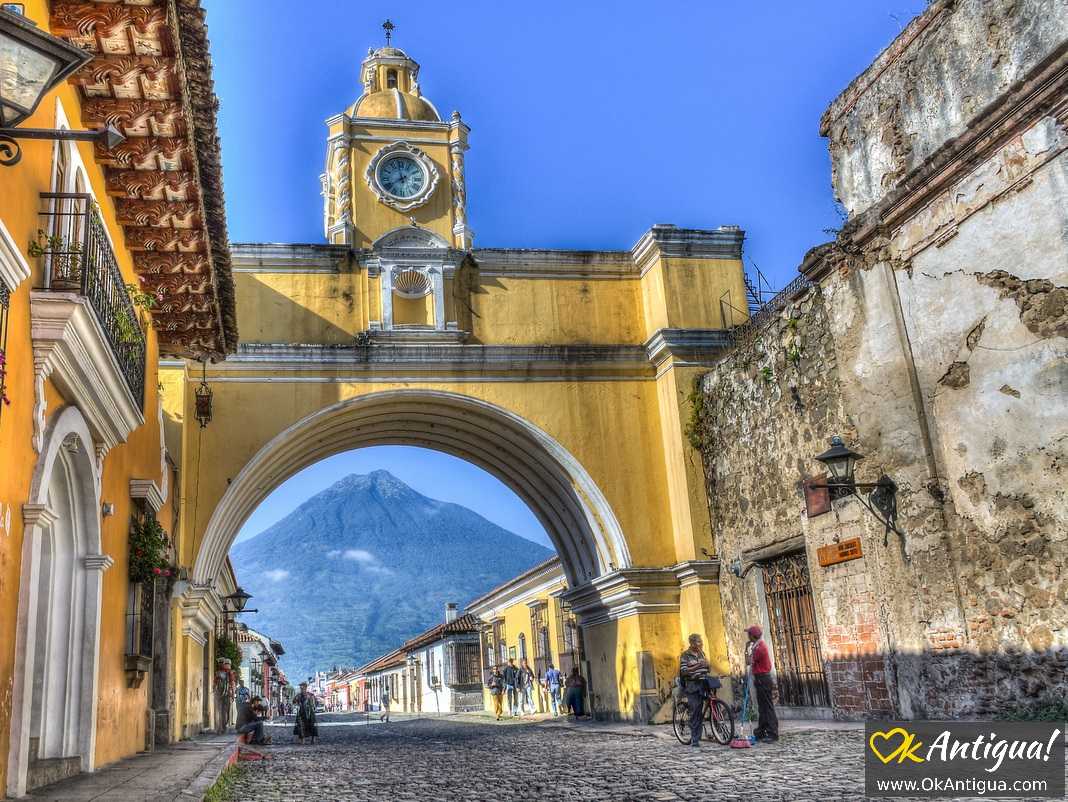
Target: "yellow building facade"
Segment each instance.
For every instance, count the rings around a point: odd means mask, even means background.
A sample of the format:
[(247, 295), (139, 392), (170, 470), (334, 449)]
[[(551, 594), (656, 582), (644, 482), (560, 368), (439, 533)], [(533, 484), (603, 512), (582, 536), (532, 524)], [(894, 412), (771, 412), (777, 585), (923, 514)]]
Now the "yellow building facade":
[[(215, 580), (241, 524), (270, 492), (293, 473), (331, 454), (368, 445), (407, 444), (445, 451), (481, 466), (503, 480), (529, 505), (556, 546), (567, 587), (564, 597), (583, 628), (591, 675), (604, 715), (646, 719), (666, 696), (686, 634), (702, 631), (725, 671), (717, 588), (719, 564), (713, 552), (702, 471), (685, 438), (694, 377), (711, 364), (727, 341), (724, 310), (745, 308), (746, 291), (741, 256), (743, 233), (732, 225), (704, 231), (654, 225), (629, 251), (475, 248), (466, 209), (465, 163), (470, 129), (457, 112), (445, 119), (419, 89), (417, 63), (400, 49), (373, 49), (362, 64), (363, 93), (346, 111), (328, 120), (322, 181), (324, 245), (245, 244), (233, 246), (234, 283), (243, 339), (236, 353), (207, 367), (206, 382), (214, 396), (214, 419), (204, 433), (186, 427), (180, 458), (187, 492), (198, 501), (182, 510), (183, 558), (194, 560), (188, 603), (218, 604)], [(168, 420), (191, 420), (201, 368), (171, 361), (161, 368)]]
[[(0, 322), (2, 356), (0, 430), (0, 731), (0, 784), (13, 797), (68, 775), (97, 768), (170, 739), (174, 665), (171, 590), (181, 568), (173, 547), (180, 510), (177, 466), (166, 445), (157, 365), (161, 354), (222, 353), (228, 348), (220, 313), (227, 303), (217, 291), (221, 264), (197, 257), (213, 247), (222, 259), (227, 245), (208, 230), (205, 210), (213, 203), (210, 159), (219, 157), (214, 140), (206, 149), (194, 142), (206, 119), (197, 112), (178, 122), (174, 110), (189, 102), (182, 82), (197, 70), (196, 35), (177, 51), (161, 48), (148, 76), (147, 57), (120, 74), (116, 62), (176, 36), (189, 20), (165, 0), (142, 7), (30, 0), (1, 12), (0, 25), (54, 49), (75, 46), (70, 76), (45, 90), (32, 114), (21, 120), (0, 145)], [(177, 263), (177, 252), (145, 245), (172, 236), (186, 239), (190, 258), (183, 283), (201, 282), (201, 292), (190, 294), (150, 266)], [(156, 553), (158, 575), (131, 550), (143, 532), (159, 532), (169, 541)], [(148, 187), (168, 182), (162, 149), (178, 162), (181, 189), (152, 195)], [(126, 141), (63, 139), (73, 131), (90, 132), (109, 123)], [(5, 100), (9, 100), (28, 61), (2, 64)], [(46, 139), (23, 139), (20, 128), (52, 131)], [(194, 303), (205, 309), (203, 327), (196, 329)], [(194, 198), (200, 209), (178, 219)]]

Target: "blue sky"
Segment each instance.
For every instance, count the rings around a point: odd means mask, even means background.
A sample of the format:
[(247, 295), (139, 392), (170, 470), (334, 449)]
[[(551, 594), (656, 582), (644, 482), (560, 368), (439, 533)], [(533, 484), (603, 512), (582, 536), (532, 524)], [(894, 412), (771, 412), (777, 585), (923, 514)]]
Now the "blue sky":
[[(387, 16), (397, 25), (394, 42), (419, 62), (422, 91), (446, 117), (456, 108), (472, 129), (466, 165), (469, 211), (476, 246), (627, 249), (655, 222), (705, 229), (733, 223), (746, 230), (747, 267), (755, 263), (778, 289), (790, 280), (807, 249), (830, 238), (824, 230), (842, 225), (832, 195), (826, 143), (817, 133), (822, 111), (924, 6), (924, 0), (772, 0), (766, 3), (657, 1), (503, 3), (475, 0), (453, 3), (318, 0), (205, 0), (220, 115), (229, 232), (232, 242), (322, 242), (318, 177), (324, 166), (325, 119), (344, 110), (360, 93), (359, 64), (369, 47), (384, 44), (380, 25)], [(518, 499), (491, 476), (451, 458), (415, 449), (382, 448), (341, 455), (300, 473), (265, 502), (242, 531), (256, 533), (343, 474), (385, 467), (426, 495), (462, 503), (515, 532), (545, 543), (541, 528)]]

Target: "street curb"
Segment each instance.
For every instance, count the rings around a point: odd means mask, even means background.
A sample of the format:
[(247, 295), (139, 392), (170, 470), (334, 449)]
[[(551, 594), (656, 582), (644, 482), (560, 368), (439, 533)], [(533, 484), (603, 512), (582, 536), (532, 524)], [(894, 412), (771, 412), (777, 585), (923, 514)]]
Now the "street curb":
[(212, 786), (231, 763), (236, 751), (236, 747), (230, 743), (221, 748), (215, 756), (211, 758), (200, 772), (192, 778), (188, 786), (180, 792), (177, 798), (190, 798), (202, 801), (208, 789)]

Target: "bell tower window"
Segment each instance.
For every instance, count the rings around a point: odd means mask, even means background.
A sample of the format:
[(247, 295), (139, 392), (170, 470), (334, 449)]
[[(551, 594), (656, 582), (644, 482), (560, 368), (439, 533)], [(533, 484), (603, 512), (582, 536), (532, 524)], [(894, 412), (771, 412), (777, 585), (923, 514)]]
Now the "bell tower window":
[(387, 72), (386, 81), (386, 85), (388, 89), (393, 89), (397, 88), (397, 71), (394, 69), (388, 69)]

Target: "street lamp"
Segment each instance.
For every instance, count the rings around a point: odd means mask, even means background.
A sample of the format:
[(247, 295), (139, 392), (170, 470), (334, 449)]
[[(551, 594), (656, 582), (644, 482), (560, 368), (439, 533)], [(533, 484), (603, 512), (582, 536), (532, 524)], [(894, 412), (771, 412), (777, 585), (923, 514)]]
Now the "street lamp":
[(234, 593), (227, 596), (225, 598), (234, 602), (235, 612), (243, 612), (248, 601), (252, 596), (245, 591), (239, 586)]
[(126, 138), (111, 125), (96, 131), (81, 131), (15, 128), (31, 116), (47, 93), (67, 77), (92, 59), (92, 54), (38, 29), (33, 22), (16, 11), (21, 5), (9, 4), (0, 10), (0, 165), (13, 166), (21, 160), (21, 149), (16, 139), (81, 140), (98, 140), (110, 150)]
[(845, 446), (840, 436), (835, 435), (830, 439), (831, 448), (814, 458), (819, 461), (827, 467), (831, 477), (831, 483), (846, 485), (853, 483), (856, 463), (865, 457)]
[[(897, 505), (896, 500), (897, 486), (885, 473), (874, 483), (856, 483), (855, 478), (855, 465), (865, 457), (845, 446), (841, 437), (836, 435), (831, 438), (829, 449), (814, 458), (826, 467), (830, 475), (830, 480), (825, 484), (812, 483), (807, 486), (813, 489), (826, 489), (832, 494), (831, 499), (855, 496), (867, 510), (885, 526), (887, 533), (892, 531), (903, 539), (905, 535), (896, 527)], [(867, 490), (867, 501), (856, 491)]]

